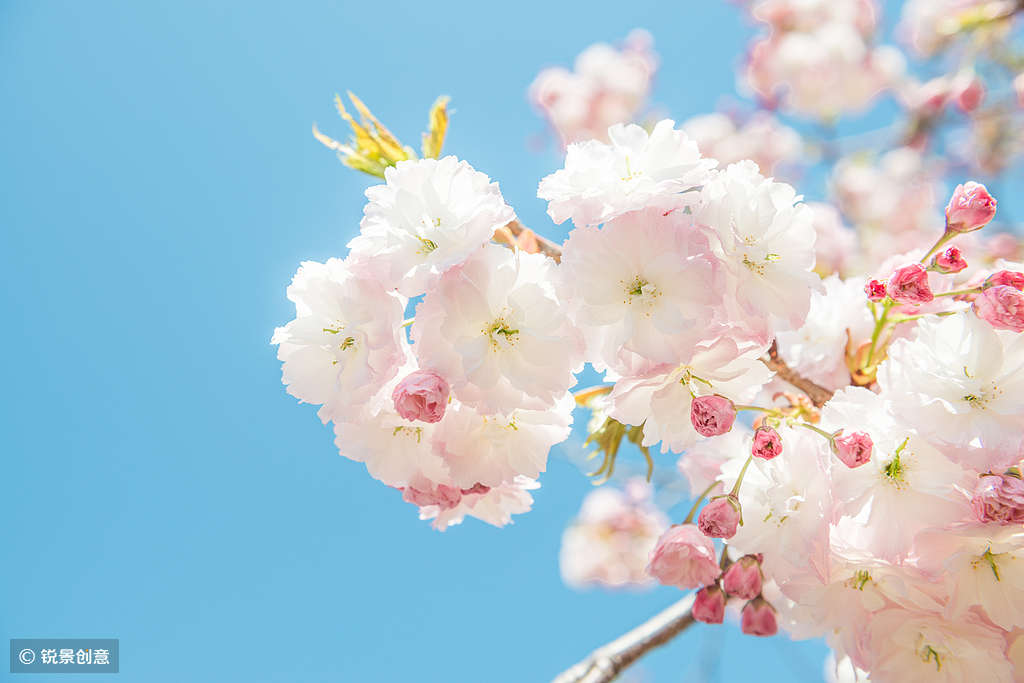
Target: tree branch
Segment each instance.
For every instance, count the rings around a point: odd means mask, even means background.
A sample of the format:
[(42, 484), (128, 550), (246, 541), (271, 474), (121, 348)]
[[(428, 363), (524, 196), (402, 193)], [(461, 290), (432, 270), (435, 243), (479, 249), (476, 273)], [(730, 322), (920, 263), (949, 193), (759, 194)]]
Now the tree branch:
[(832, 398), (833, 392), (820, 386), (791, 369), (781, 357), (778, 352), (777, 342), (773, 341), (769, 349), (767, 358), (762, 358), (762, 362), (772, 370), (776, 372), (777, 376), (798, 389), (808, 396), (814, 405), (819, 408)]
[(614, 680), (620, 673), (649, 651), (666, 643), (695, 623), (691, 610), (696, 594), (692, 593), (644, 623), (609, 643), (595, 650), (586, 658), (557, 676), (552, 683), (607, 683)]
[(505, 227), (517, 241), (524, 250), (533, 253), (541, 253), (551, 258), (557, 262), (560, 262), (561, 256), (561, 247), (555, 243), (547, 240), (525, 226), (516, 219), (507, 224)]

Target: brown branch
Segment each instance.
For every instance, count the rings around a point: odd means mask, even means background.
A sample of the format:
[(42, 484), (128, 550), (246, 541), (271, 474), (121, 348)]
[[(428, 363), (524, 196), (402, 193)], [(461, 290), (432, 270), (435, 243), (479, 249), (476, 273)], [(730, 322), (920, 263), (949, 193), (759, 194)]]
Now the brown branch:
[(552, 683), (607, 683), (614, 680), (621, 672), (649, 651), (666, 643), (695, 623), (691, 610), (696, 594), (692, 593), (644, 623), (609, 643), (595, 650), (586, 658), (557, 676)]
[(540, 236), (525, 226), (516, 219), (507, 224), (505, 227), (517, 241), (518, 245), (526, 251), (533, 253), (541, 253), (551, 258), (557, 262), (560, 262), (561, 256), (561, 247), (555, 243)]
[(762, 362), (768, 367), (775, 372), (778, 377), (800, 390), (807, 395), (816, 407), (820, 408), (832, 397), (833, 392), (815, 383), (799, 374), (787, 365), (778, 352), (777, 342), (773, 341), (769, 349), (767, 358), (762, 358)]

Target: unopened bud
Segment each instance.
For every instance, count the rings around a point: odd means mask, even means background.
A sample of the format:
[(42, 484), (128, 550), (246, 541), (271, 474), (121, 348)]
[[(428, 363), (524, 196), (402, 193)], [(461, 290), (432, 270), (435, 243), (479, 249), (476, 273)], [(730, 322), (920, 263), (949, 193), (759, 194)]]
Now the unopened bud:
[(946, 220), (946, 230), (954, 232), (969, 232), (980, 229), (989, 223), (995, 215), (997, 203), (988, 191), (984, 185), (972, 181), (957, 186), (945, 210)]
[(748, 600), (756, 598), (761, 592), (763, 579), (759, 561), (757, 557), (752, 555), (746, 555), (729, 567), (722, 577), (722, 588), (727, 594)]
[(698, 518), (698, 526), (701, 532), (710, 538), (730, 538), (735, 535), (741, 519), (741, 509), (739, 501), (733, 494), (716, 498), (707, 504), (701, 511)]

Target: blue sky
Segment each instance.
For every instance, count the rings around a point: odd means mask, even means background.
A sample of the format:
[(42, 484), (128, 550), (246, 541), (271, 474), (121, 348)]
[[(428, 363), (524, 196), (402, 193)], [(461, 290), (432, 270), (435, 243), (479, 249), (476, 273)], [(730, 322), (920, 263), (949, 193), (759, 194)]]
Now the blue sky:
[[(526, 223), (559, 238), (535, 195), (537, 180), (560, 165), (558, 154), (535, 144), (544, 127), (525, 101), (525, 88), (542, 66), (567, 63), (589, 42), (620, 39), (633, 27), (651, 28), (663, 60), (655, 97), (678, 119), (710, 111), (733, 90), (735, 64), (750, 30), (725, 2), (560, 4), (530, 0), (512, 4), (394, 2), (377, 11), (368, 3), (8, 2), (0, 4), (0, 172), (6, 193), (0, 205), (0, 268), (6, 388), (0, 420), (5, 467), (0, 482), (4, 568), (0, 585), (0, 629), (4, 637), (120, 637), (122, 672), (110, 681), (543, 681), (680, 596), (669, 588), (645, 594), (574, 593), (562, 586), (557, 569), (558, 538), (590, 486), (561, 448), (554, 453), (534, 510), (503, 531), (472, 522), (438, 534), (359, 466), (336, 455), (330, 430), (284, 392), (269, 335), (292, 315), (283, 291), (300, 260), (340, 256), (357, 227), (369, 178), (345, 169), (309, 135), (313, 120), (328, 134), (344, 135), (331, 103), (333, 93), (353, 89), (402, 137), (415, 142), (434, 97), (448, 93), (455, 109), (447, 148), (493, 177)], [(646, 659), (640, 681), (818, 680), (826, 650), (821, 644), (744, 638), (734, 626), (700, 627)]]

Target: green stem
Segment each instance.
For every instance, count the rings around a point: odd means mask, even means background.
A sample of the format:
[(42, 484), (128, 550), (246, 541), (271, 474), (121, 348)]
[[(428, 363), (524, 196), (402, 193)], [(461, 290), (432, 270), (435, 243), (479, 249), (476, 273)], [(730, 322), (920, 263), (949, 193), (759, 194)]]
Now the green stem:
[(711, 483), (699, 496), (694, 503), (683, 522), (683, 524), (687, 524), (691, 523), (700, 505), (703, 501), (720, 482), (716, 480)]
[(880, 334), (888, 321), (888, 315), (890, 310), (894, 303), (887, 299), (883, 304), (883, 309), (881, 315), (877, 317), (873, 331), (866, 361), (866, 365), (869, 369), (872, 366), (873, 358), (877, 345)]
[(819, 434), (829, 441), (830, 445), (834, 441), (834, 435), (819, 428), (809, 423), (805, 422), (798, 422), (794, 424), (796, 424), (803, 427), (813, 431)]
[(772, 415), (776, 415), (780, 414), (778, 410), (766, 408), (754, 405), (734, 404), (734, 408), (737, 412), (742, 411), (756, 411)]
[(416, 318), (411, 318), (406, 320), (405, 320), (402, 325), (403, 328), (406, 328), (410, 326), (414, 323), (415, 319)]
[(968, 288), (969, 289), (956, 290), (934, 294), (935, 298), (942, 297), (957, 296), (967, 294), (976, 293), (980, 293), (983, 289), (979, 286), (980, 287)]
[(749, 455), (740, 472), (736, 482), (729, 495), (733, 497), (737, 497), (744, 477), (749, 465), (753, 459), (753, 455)]
[(954, 315), (960, 311), (943, 311), (941, 312), (925, 313), (906, 316), (893, 317), (891, 321), (894, 325), (923, 318), (932, 315), (939, 317)]
[(945, 244), (959, 233), (948, 231), (944, 233), (924, 256), (919, 262), (923, 264), (929, 259)]

